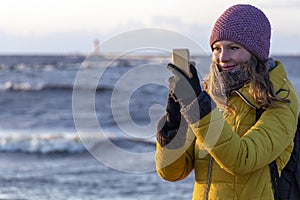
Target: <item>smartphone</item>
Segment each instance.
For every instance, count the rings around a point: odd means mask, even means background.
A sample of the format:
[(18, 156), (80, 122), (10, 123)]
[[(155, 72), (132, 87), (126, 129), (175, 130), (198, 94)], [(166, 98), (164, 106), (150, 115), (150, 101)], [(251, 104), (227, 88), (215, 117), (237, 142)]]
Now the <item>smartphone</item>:
[(192, 75), (190, 71), (190, 56), (189, 49), (182, 48), (184, 49), (173, 49), (172, 52), (172, 63), (177, 67), (183, 71), (188, 77), (191, 77)]

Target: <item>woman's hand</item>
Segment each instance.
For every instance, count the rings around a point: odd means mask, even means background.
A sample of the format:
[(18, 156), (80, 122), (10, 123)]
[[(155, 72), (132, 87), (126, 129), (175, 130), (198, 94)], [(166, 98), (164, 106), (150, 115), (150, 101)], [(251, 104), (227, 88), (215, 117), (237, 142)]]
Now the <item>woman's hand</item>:
[(170, 63), (169, 65), (168, 63), (168, 69), (172, 72), (174, 76), (170, 77), (169, 80), (169, 88), (171, 96), (174, 98), (175, 102), (178, 102), (183, 106), (189, 105), (195, 98), (197, 98), (202, 91), (197, 73), (197, 71), (194, 65), (190, 64), (190, 70), (192, 75), (191, 79), (183, 73), (179, 68), (174, 65)]

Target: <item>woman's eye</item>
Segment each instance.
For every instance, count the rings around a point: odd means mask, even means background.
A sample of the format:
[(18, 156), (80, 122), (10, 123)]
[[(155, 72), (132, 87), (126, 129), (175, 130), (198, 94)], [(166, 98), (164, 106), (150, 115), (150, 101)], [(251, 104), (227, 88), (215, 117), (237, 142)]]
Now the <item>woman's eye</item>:
[(217, 51), (221, 49), (218, 47), (213, 47), (213, 51)]
[(237, 46), (233, 46), (229, 48), (232, 50), (236, 50), (240, 48)]

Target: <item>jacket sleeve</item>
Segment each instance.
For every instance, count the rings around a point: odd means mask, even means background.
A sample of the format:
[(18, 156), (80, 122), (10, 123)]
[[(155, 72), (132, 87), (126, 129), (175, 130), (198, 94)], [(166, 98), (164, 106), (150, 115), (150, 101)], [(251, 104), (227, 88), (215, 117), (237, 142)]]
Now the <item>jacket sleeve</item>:
[[(157, 142), (155, 158), (156, 162), (156, 167), (158, 175), (162, 178), (169, 181), (174, 181), (181, 180), (187, 177), (194, 168), (194, 148), (195, 136), (187, 126), (182, 125), (181, 128), (174, 130), (167, 130), (164, 128), (157, 131), (157, 138), (158, 142)], [(164, 121), (165, 115), (158, 121), (158, 128), (163, 121)]]
[(296, 96), (292, 104), (282, 104), (282, 106), (278, 108), (267, 109), (256, 123), (241, 137), (233, 131), (231, 127), (227, 124), (220, 111), (216, 108), (206, 116), (197, 121), (196, 122), (191, 110), (192, 107), (187, 108), (182, 114), (186, 119), (197, 138), (208, 151), (217, 163), (225, 170), (232, 174), (244, 174), (249, 173), (266, 166), (272, 161), (276, 159), (291, 143), (294, 137), (297, 125), (298, 109), (298, 101)]

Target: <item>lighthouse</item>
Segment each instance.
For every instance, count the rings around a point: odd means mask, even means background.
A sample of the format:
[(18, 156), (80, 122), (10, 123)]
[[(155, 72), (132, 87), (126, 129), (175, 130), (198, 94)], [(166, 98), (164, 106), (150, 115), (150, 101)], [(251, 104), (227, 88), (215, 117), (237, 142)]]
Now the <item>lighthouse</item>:
[(100, 55), (99, 51), (100, 52), (99, 40), (97, 39), (94, 40), (94, 45), (93, 56), (99, 56)]

